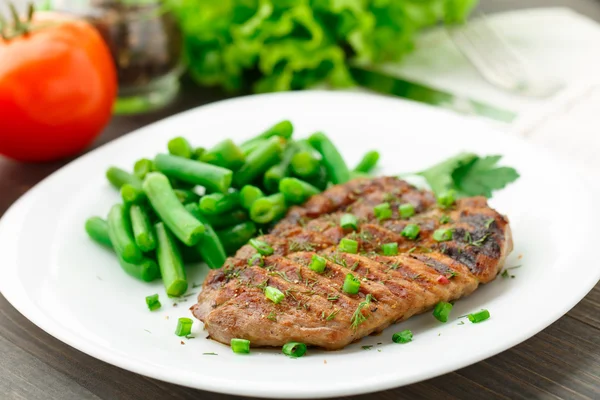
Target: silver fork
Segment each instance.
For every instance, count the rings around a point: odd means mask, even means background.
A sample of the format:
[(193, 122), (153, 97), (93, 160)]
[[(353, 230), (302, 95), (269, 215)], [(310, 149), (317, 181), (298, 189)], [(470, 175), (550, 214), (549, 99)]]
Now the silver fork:
[(487, 81), (498, 88), (525, 96), (543, 98), (553, 95), (563, 87), (563, 83), (538, 71), (534, 71), (526, 62), (491, 25), (484, 14), (479, 12), (477, 18), (462, 26), (449, 26), (447, 30), (451, 39), (461, 52)]

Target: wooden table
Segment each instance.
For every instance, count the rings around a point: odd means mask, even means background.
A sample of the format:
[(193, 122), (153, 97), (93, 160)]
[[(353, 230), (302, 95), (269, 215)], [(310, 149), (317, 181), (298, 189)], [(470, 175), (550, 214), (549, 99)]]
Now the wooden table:
[[(453, 399), (527, 398), (600, 399), (600, 284), (594, 290), (564, 317), (531, 339), (501, 354), (474, 365), (440, 377), (405, 387), (376, 394), (352, 397), (358, 399)], [(235, 397), (194, 390), (158, 381), (135, 374), (95, 359), (59, 341), (33, 325), (0, 296), (0, 398), (19, 399), (167, 399), (234, 399)], [(185, 85), (185, 89), (174, 104), (162, 111), (143, 116), (115, 118), (94, 145), (96, 147), (137, 128), (180, 111), (228, 97), (219, 90), (198, 89), (192, 85)], [(69, 160), (41, 165), (24, 165), (0, 158), (0, 214), (4, 213), (15, 200), (42, 179), (65, 164)], [(565, 1), (561, 2), (600, 20), (600, 4), (590, 0)], [(486, 11), (546, 2), (508, 0), (500, 2), (484, 2), (483, 7)], [(516, 312), (536, 312), (525, 305)]]

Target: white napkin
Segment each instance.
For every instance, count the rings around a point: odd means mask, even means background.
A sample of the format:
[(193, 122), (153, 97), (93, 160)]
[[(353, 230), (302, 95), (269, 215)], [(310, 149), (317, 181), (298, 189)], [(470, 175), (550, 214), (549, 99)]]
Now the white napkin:
[(534, 69), (557, 78), (565, 84), (565, 89), (548, 99), (535, 99), (523, 97), (500, 90), (485, 81), (452, 42), (443, 28), (428, 31), (419, 38), (415, 51), (400, 64), (383, 66), (386, 72), (456, 94), (470, 97), (503, 108), (517, 112), (520, 116), (506, 131), (524, 136), (567, 157), (588, 170), (600, 171), (600, 77), (600, 25), (594, 21), (569, 9), (563, 8), (543, 8), (505, 12), (487, 16), (488, 22), (527, 62)]

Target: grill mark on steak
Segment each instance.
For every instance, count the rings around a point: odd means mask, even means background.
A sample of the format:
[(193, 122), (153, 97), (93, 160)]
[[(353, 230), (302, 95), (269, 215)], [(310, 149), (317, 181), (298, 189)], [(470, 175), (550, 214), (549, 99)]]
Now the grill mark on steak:
[[(306, 248), (305, 246), (310, 246), (311, 249), (317, 251), (324, 249), (334, 244), (329, 238), (317, 232), (307, 230), (297, 227), (288, 227), (285, 231), (281, 231), (277, 235), (273, 234), (265, 235), (257, 238), (269, 244), (274, 250), (274, 255), (284, 255)], [(233, 258), (246, 261), (257, 252), (251, 245), (246, 245), (239, 249)]]
[[(365, 299), (367, 295), (371, 295), (373, 299), (372, 305), (367, 312), (369, 316), (365, 322), (352, 331), (352, 337), (348, 344), (356, 338), (360, 338), (371, 333), (385, 321), (390, 319), (398, 312), (396, 309), (406, 311), (402, 308), (407, 308), (408, 304), (397, 301), (397, 297), (384, 285), (378, 282), (366, 280), (361, 282), (359, 293), (355, 295), (347, 295), (357, 299), (356, 306), (351, 310), (351, 314), (353, 314), (361, 301)], [(347, 274), (352, 272), (349, 268), (332, 261), (328, 260), (325, 274), (328, 280), (334, 283), (340, 292)], [(307, 259), (313, 255), (304, 253), (292, 255), (295, 259), (302, 258)], [(345, 321), (349, 328), (353, 322), (351, 317)]]
[[(325, 297), (309, 295), (302, 284), (289, 281), (260, 267), (250, 267), (240, 270), (240, 282), (231, 282), (221, 289), (222, 295), (217, 298), (216, 309), (233, 302), (240, 302), (239, 297), (248, 292), (253, 292), (262, 285), (274, 287), (288, 294), (278, 305), (267, 300), (267, 306), (261, 309), (261, 316), (267, 317), (271, 312), (293, 318), (299, 326), (311, 328), (323, 326), (323, 321), (320, 320), (321, 311), (330, 308), (330, 304)], [(347, 314), (351, 315), (350, 307), (344, 307), (341, 311), (342, 315)], [(255, 298), (247, 305), (249, 310), (257, 303)], [(278, 263), (277, 259), (271, 259), (268, 263)], [(261, 290), (261, 296), (265, 297)], [(307, 314), (311, 318), (306, 318)], [(339, 324), (344, 326), (348, 324)]]
[(410, 255), (400, 255), (393, 258), (402, 266), (399, 269), (400, 273), (407, 279), (411, 279), (417, 284), (421, 286), (423, 290), (427, 290), (436, 296), (436, 298), (444, 298), (448, 295), (448, 291), (452, 291), (456, 289), (455, 286), (462, 284), (462, 281), (457, 280), (456, 277), (448, 279), (448, 285), (441, 285), (438, 281), (438, 279), (442, 274), (426, 262)]
[[(327, 316), (335, 309), (342, 310), (339, 316), (343, 317), (346, 312), (350, 312), (349, 319), (353, 311), (358, 305), (359, 299), (354, 296), (348, 295), (340, 291), (340, 286), (334, 281), (327, 279), (321, 279), (322, 275), (316, 273), (303, 265), (307, 259), (312, 258), (313, 253), (303, 253), (294, 253), (295, 259), (279, 257), (276, 258), (270, 257), (264, 267), (268, 268), (271, 266), (277, 267), (277, 272), (284, 272), (289, 279), (299, 283), (296, 284), (301, 287), (296, 290), (303, 294), (315, 292), (309, 296), (313, 297), (317, 296), (326, 301), (322, 311), (327, 311)], [(328, 300), (331, 296), (337, 296), (335, 302)], [(296, 292), (291, 292), (291, 298), (296, 297)], [(331, 273), (326, 270), (326, 274)]]
[(412, 306), (404, 311), (397, 319), (404, 319), (413, 314), (409, 312), (410, 308), (425, 309), (431, 308), (441, 298), (445, 298), (449, 292), (453, 292), (455, 285), (444, 288), (437, 285), (437, 279), (439, 275), (424, 263), (416, 260), (410, 260), (406, 257), (388, 258), (398, 262), (396, 269), (390, 268), (381, 255), (368, 258), (364, 256), (344, 253), (335, 253), (339, 259), (345, 260), (347, 266), (351, 266), (352, 273), (363, 280), (374, 281), (387, 287), (397, 299), (403, 300)]
[[(384, 201), (384, 197), (387, 193), (393, 196), (400, 196), (404, 193), (412, 193), (416, 190), (405, 182), (396, 178), (386, 177), (381, 178), (369, 179), (359, 179), (340, 186), (335, 186), (320, 194), (311, 197), (303, 207), (294, 206), (289, 210), (287, 215), (278, 225), (290, 224), (297, 225), (314, 224), (314, 219), (328, 218), (330, 214), (340, 211), (356, 213), (361, 214), (361, 211), (356, 209), (361, 205), (366, 204), (378, 204)], [(428, 204), (433, 204), (432, 195), (426, 192), (416, 191), (429, 199)], [(364, 212), (370, 212), (367, 208)]]
[(373, 179), (356, 179), (344, 185), (335, 186), (323, 192), (312, 197), (301, 207), (293, 207), (289, 210), (287, 216), (279, 223), (289, 223), (296, 224), (300, 222), (305, 218), (314, 218), (326, 214), (334, 212), (345, 206), (349, 205), (371, 193), (377, 191), (384, 192), (407, 189), (410, 187), (406, 182), (390, 177), (382, 177)]
[[(302, 207), (292, 207), (285, 218), (272, 229), (271, 233), (259, 238), (273, 246), (274, 254), (248, 265), (248, 260), (257, 252), (250, 245), (243, 246), (220, 270), (212, 270), (205, 281), (196, 305), (192, 307), (193, 314), (202, 321), (213, 339), (227, 343), (234, 337), (250, 339), (253, 346), (280, 346), (292, 340), (329, 349), (340, 348), (370, 333), (381, 331), (391, 324), (432, 308), (440, 301), (452, 301), (469, 294), (479, 285), (495, 278), (512, 246), (508, 220), (487, 206), (485, 198), (460, 199), (451, 210), (439, 210), (431, 193), (418, 190), (397, 178), (357, 179), (313, 197)], [(362, 280), (358, 295), (343, 293), (342, 286), (348, 272)], [(337, 245), (343, 237), (359, 241), (360, 254), (339, 253)], [(374, 217), (373, 206), (388, 201), (393, 211), (392, 219), (379, 221)], [(358, 217), (360, 226), (357, 232), (339, 227), (340, 216), (348, 212)], [(324, 274), (317, 274), (308, 267), (315, 252), (328, 258)], [(280, 289), (286, 296), (278, 305), (265, 298), (263, 290), (266, 284)], [(365, 321), (352, 328), (352, 318), (359, 305), (370, 294), (373, 298), (371, 304), (362, 310)], [(439, 243), (432, 239), (432, 233), (441, 226), (453, 229), (452, 241)], [(410, 240), (400, 235), (407, 223), (417, 223), (421, 230), (417, 240)], [(415, 206), (417, 213), (409, 219), (400, 219), (397, 206), (408, 202)], [(381, 244), (397, 242), (401, 254), (391, 257), (380, 255)], [(451, 221), (441, 225), (439, 218), (447, 215)]]

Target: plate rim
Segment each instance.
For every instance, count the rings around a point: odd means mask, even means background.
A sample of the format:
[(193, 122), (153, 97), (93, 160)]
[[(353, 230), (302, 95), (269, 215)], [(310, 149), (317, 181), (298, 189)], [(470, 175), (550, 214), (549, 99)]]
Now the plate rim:
[[(561, 301), (561, 307), (557, 307), (553, 317), (539, 324), (528, 325), (527, 329), (520, 329), (517, 334), (499, 346), (479, 353), (475, 356), (469, 355), (455, 362), (451, 369), (438, 367), (435, 371), (428, 371), (410, 382), (402, 382), (401, 378), (373, 382), (365, 381), (361, 383), (362, 387), (352, 387), (345, 390), (335, 386), (327, 390), (321, 389), (314, 391), (308, 390), (295, 394), (287, 393), (283, 394), (268, 390), (261, 386), (246, 386), (242, 389), (228, 384), (230, 380), (201, 381), (200, 385), (173, 374), (155, 374), (151, 367), (146, 368), (138, 362), (132, 362), (124, 356), (111, 352), (64, 329), (54, 320), (45, 316), (32, 302), (25, 292), (11, 289), (7, 280), (0, 280), (0, 291), (11, 305), (38, 327), (60, 341), (93, 357), (118, 367), (146, 376), (163, 381), (218, 393), (269, 398), (320, 398), (361, 394), (384, 390), (414, 383), (456, 370), (481, 361), (500, 353), (532, 337), (561, 318), (587, 295), (600, 279), (600, 268), (596, 268), (595, 279), (590, 279), (566, 300)], [(351, 96), (377, 98), (383, 101), (392, 101), (419, 108), (427, 108), (431, 113), (442, 112), (451, 114), (447, 111), (399, 99), (389, 98), (374, 94), (346, 92), (316, 91), (273, 93), (235, 97), (204, 105), (173, 115), (137, 129), (105, 144), (73, 160), (48, 176), (38, 183), (13, 203), (6, 211), (0, 220), (0, 232), (4, 229), (6, 224), (26, 210), (25, 206), (37, 196), (38, 191), (58, 176), (65, 169), (85, 160), (97, 151), (134, 135), (139, 135), (156, 124), (167, 123), (171, 120), (209, 108), (223, 106), (229, 103), (242, 102), (254, 97), (311, 96)], [(548, 150), (537, 146), (530, 142), (513, 136), (510, 140), (516, 140), (533, 149), (551, 154)], [(465, 124), (472, 120), (451, 113)], [(561, 159), (561, 163), (573, 168), (572, 164)], [(498, 133), (492, 126), (488, 130)], [(589, 173), (582, 177), (590, 177)]]

